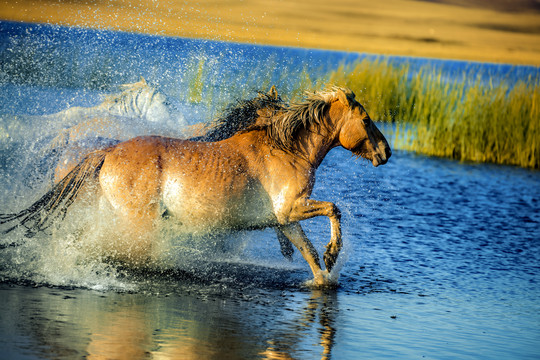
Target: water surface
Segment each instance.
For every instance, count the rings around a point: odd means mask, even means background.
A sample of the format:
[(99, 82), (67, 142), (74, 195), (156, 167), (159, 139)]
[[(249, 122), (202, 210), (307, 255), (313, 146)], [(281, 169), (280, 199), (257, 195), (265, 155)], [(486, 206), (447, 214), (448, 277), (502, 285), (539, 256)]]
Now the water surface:
[[(302, 282), (310, 276), (308, 266), (296, 255), (292, 265), (281, 259), (277, 243), (270, 232), (257, 232), (249, 236), (249, 245), (229, 259), (187, 266), (165, 273), (138, 273), (117, 269), (116, 273), (93, 274), (81, 265), (78, 278), (71, 270), (62, 275), (69, 285), (33, 284), (33, 279), (25, 279), (22, 268), (20, 278), (5, 278), (0, 290), (2, 347), (11, 358), (67, 358), (105, 354), (152, 358), (198, 357), (263, 358), (278, 354), (304, 359), (319, 358), (330, 352), (333, 358), (355, 358), (360, 354), (368, 358), (468, 358), (472, 359), (537, 358), (540, 343), (539, 266), (540, 176), (535, 172), (514, 168), (465, 164), (398, 153), (387, 166), (374, 169), (368, 164), (353, 161), (344, 150), (331, 152), (320, 170), (314, 198), (335, 201), (343, 210), (347, 261), (342, 268), (339, 289), (327, 292), (311, 291), (302, 287)], [(308, 235), (319, 248), (327, 241), (328, 225), (324, 219), (305, 224)]]

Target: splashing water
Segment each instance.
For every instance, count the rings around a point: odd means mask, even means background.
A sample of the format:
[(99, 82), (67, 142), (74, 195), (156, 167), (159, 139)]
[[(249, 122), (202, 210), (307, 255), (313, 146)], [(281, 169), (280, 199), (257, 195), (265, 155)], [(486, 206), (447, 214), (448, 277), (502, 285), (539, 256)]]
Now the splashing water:
[[(61, 286), (71, 286), (105, 290), (132, 291), (137, 287), (137, 282), (117, 259), (130, 258), (128, 246), (127, 253), (117, 253), (125, 246), (114, 246), (122, 241), (128, 241), (117, 236), (118, 228), (113, 210), (99, 203), (99, 199), (89, 198), (79, 202), (72, 207), (63, 221), (56, 223), (44, 233), (40, 233), (28, 240), (24, 235), (24, 228), (2, 236), (3, 255), (0, 259), (1, 276), (4, 280)], [(3, 212), (7, 213), (19, 211), (38, 199), (51, 185), (55, 170), (62, 161), (61, 145), (73, 146), (67, 141), (76, 137), (72, 135), (63, 143), (55, 140), (64, 133), (87, 125), (97, 118), (99, 126), (90, 131), (74, 134), (87, 142), (87, 147), (79, 146), (82, 142), (77, 140), (76, 152), (83, 153), (107, 144), (99, 135), (106, 134), (115, 135), (114, 141), (138, 135), (151, 134), (170, 135), (171, 131), (180, 134), (188, 125), (171, 128), (169, 124), (157, 121), (148, 121), (144, 117), (110, 115), (101, 110), (96, 114), (94, 109), (103, 108), (103, 104), (90, 107), (78, 108), (73, 111), (63, 111), (50, 115), (3, 115), (2, 162), (0, 170), (0, 187), (3, 192)], [(191, 237), (175, 238), (174, 242), (161, 241), (152, 262), (141, 267), (154, 272), (178, 271), (201, 272), (200, 263), (204, 261), (208, 270), (217, 265), (210, 264), (241, 259), (251, 234), (232, 234), (200, 239)], [(86, 96), (86, 92), (64, 90), (62, 95), (73, 99)], [(36, 95), (30, 89), (25, 88), (29, 98)], [(59, 144), (57, 150), (50, 144)], [(104, 114), (109, 117), (103, 122)]]

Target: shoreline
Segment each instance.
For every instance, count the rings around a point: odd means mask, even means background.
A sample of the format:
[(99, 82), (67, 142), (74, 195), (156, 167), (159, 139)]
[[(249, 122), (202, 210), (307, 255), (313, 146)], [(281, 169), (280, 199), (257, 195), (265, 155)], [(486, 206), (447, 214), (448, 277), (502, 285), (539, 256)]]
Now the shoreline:
[[(245, 1), (241, 4), (231, 3), (212, 3), (201, 9), (197, 2), (192, 0), (163, 2), (119, 0), (113, 3), (106, 0), (97, 0), (90, 4), (75, 2), (60, 3), (49, 0), (41, 1), (37, 7), (32, 0), (20, 0), (16, 5), (7, 0), (0, 0), (0, 20), (45, 24), (145, 34), (232, 42), (246, 44), (339, 51), (353, 53), (483, 62), (500, 64), (540, 66), (540, 12), (535, 11), (505, 12), (499, 10), (459, 6), (442, 2), (391, 0), (384, 6), (364, 0), (351, 1), (347, 0), (331, 6), (320, 0), (304, 3), (299, 1), (283, 4), (276, 0), (271, 0), (263, 6), (255, 1)], [(298, 18), (297, 13), (302, 13), (304, 17)]]

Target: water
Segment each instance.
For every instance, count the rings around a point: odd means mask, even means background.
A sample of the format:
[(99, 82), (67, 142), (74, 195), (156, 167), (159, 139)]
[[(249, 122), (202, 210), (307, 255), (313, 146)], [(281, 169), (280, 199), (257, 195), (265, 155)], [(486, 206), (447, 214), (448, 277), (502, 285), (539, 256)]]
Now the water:
[(210, 94), (214, 102), (222, 95), (230, 102), (231, 96), (244, 95), (246, 91), (262, 88), (274, 84), (286, 94), (293, 89), (300, 73), (305, 72), (315, 81), (329, 70), (335, 69), (341, 64), (349, 64), (358, 60), (387, 60), (393, 64), (407, 63), (413, 73), (427, 66), (440, 71), (448, 78), (463, 81), (463, 76), (471, 76), (473, 80), (482, 79), (496, 85), (498, 81), (504, 80), (510, 85), (519, 80), (539, 79), (540, 67), (458, 61), (349, 53), (345, 52), (269, 46), (258, 46), (225, 42), (146, 35), (48, 25), (16, 23), (0, 21), (0, 84), (9, 83), (77, 88), (110, 89), (119, 84), (132, 82), (143, 76), (173, 98), (185, 98), (186, 90), (197, 73), (205, 80), (202, 85), (204, 94)]
[[(103, 354), (155, 358), (189, 354), (193, 357), (263, 358), (272, 351), (301, 359), (318, 358), (330, 350), (333, 358), (356, 358), (359, 352), (368, 358), (468, 358), (472, 359), (537, 358), (540, 344), (539, 267), (540, 263), (539, 202), (540, 177), (538, 173), (515, 168), (462, 164), (397, 152), (389, 164), (374, 170), (369, 164), (354, 162), (343, 149), (331, 153), (321, 167), (314, 198), (336, 201), (343, 210), (347, 260), (342, 269), (339, 289), (325, 293), (303, 289), (300, 283), (309, 277), (309, 269), (297, 255), (291, 265), (280, 258), (277, 243), (269, 232), (256, 232), (251, 235), (249, 245), (232, 259), (198, 265), (166, 273), (96, 272), (81, 265), (75, 275), (73, 269), (65, 269), (57, 281), (69, 280), (67, 285), (50, 284), (35, 287), (24, 278), (6, 279), (0, 288), (3, 307), (1, 311), (1, 347), (14, 358), (69, 358)], [(328, 236), (327, 221), (317, 220), (305, 223), (308, 235), (320, 249)]]
[[(318, 171), (313, 198), (335, 202), (343, 212), (344, 247), (339, 289), (331, 291), (310, 291), (301, 284), (311, 276), (308, 267), (296, 252), (292, 263), (282, 258), (275, 236), (270, 230), (236, 234), (225, 240), (229, 247), (220, 251), (179, 247), (171, 257), (174, 267), (134, 270), (96, 258), (87, 258), (69, 234), (44, 235), (18, 246), (0, 250), (0, 343), (2, 358), (16, 359), (108, 357), (113, 358), (278, 358), (311, 359), (329, 357), (336, 359), (376, 358), (487, 359), (534, 359), (540, 357), (540, 173), (519, 168), (461, 163), (396, 151), (388, 164), (374, 169), (368, 162), (354, 160), (347, 151), (338, 148), (330, 153)], [(3, 209), (17, 210), (37, 199), (48, 185), (28, 182), (28, 165), (37, 154), (31, 145), (42, 139), (38, 115), (58, 111), (70, 106), (92, 106), (99, 102), (100, 96), (114, 88), (79, 84), (62, 86), (63, 76), (51, 83), (37, 83), (10, 77), (3, 78), (0, 105), (1, 122), (15, 137), (1, 139), (0, 188)], [(330, 237), (327, 218), (303, 222), (307, 234), (320, 252)], [(197, 107), (170, 90), (179, 87), (171, 77), (155, 72), (154, 79), (184, 112)], [(125, 67), (119, 70), (112, 84), (137, 80), (142, 69)], [(29, 26), (8, 24), (24, 33)], [(65, 28), (53, 28), (52, 33), (70, 33)], [(2, 242), (14, 240), (4, 235)]]

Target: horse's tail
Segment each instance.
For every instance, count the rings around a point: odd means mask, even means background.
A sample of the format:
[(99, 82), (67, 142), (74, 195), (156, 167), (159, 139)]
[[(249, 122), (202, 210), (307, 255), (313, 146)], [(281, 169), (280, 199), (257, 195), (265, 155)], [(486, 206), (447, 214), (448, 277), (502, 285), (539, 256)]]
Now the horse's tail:
[(0, 232), (0, 233), (5, 234), (21, 226), (27, 229), (25, 236), (32, 237), (51, 226), (57, 218), (64, 219), (68, 208), (74, 201), (88, 178), (97, 176), (103, 164), (108, 151), (106, 149), (89, 153), (76, 167), (48, 192), (28, 208), (13, 214), (0, 214), (0, 225), (16, 222), (15, 224), (6, 230)]

